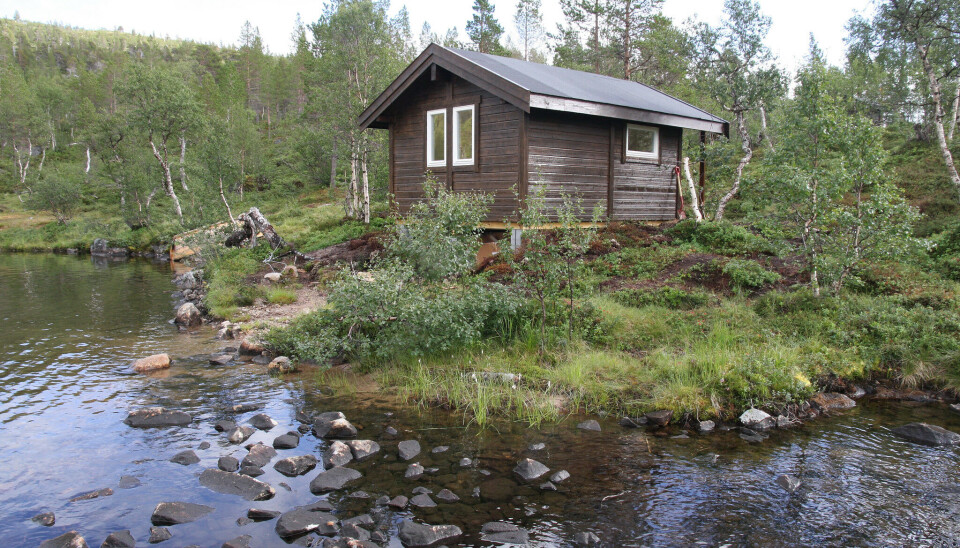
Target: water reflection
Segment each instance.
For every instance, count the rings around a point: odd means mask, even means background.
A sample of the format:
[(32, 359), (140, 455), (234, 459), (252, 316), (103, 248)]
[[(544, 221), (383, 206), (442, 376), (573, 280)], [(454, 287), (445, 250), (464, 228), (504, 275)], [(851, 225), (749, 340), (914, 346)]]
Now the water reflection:
[[(366, 476), (344, 492), (329, 495), (345, 518), (368, 511), (373, 501), (346, 496), (359, 488), (374, 496), (410, 495), (414, 486), (452, 489), (462, 501), (392, 514), (394, 524), (411, 515), (430, 523), (454, 523), (466, 531), (462, 545), (483, 545), (477, 533), (485, 521), (507, 520), (529, 529), (534, 546), (563, 546), (581, 531), (594, 531), (607, 546), (656, 546), (930, 545), (955, 542), (960, 534), (959, 451), (908, 444), (891, 435), (887, 427), (921, 419), (960, 431), (960, 417), (937, 407), (863, 404), (849, 413), (752, 444), (729, 431), (674, 440), (679, 431), (624, 430), (607, 420), (600, 434), (575, 430), (573, 421), (538, 431), (510, 422), (482, 432), (462, 426), (461, 416), (400, 406), (384, 394), (363, 392), (341, 399), (318, 387), (314, 370), (284, 379), (267, 377), (261, 367), (250, 364), (210, 366), (204, 356), (222, 347), (209, 329), (181, 335), (168, 321), (172, 314), (168, 268), (143, 262), (103, 262), (66, 256), (0, 255), (0, 454), (6, 458), (0, 469), (0, 546), (30, 546), (74, 528), (96, 546), (111, 532), (129, 528), (140, 545), (147, 542), (151, 509), (159, 501), (180, 500), (213, 505), (217, 511), (198, 522), (171, 527), (173, 545), (216, 546), (240, 534), (251, 534), (254, 546), (280, 545), (273, 521), (237, 525), (249, 507), (283, 510), (315, 500), (307, 486), (316, 473), (289, 479), (267, 466), (261, 479), (278, 488), (276, 498), (254, 504), (200, 487), (196, 477), (222, 455), (246, 453), (213, 430), (212, 422), (224, 418), (248, 419), (255, 411), (235, 416), (228, 410), (235, 404), (257, 402), (281, 424), (269, 432), (257, 432), (249, 441), (271, 443), (276, 436), (296, 427), (295, 411), (302, 406), (312, 412), (343, 410), (360, 429), (362, 437), (379, 440), (386, 451), (371, 461), (354, 466)], [(196, 417), (192, 426), (159, 430), (132, 430), (121, 423), (130, 408), (156, 404), (187, 411)], [(536, 458), (554, 470), (567, 469), (573, 475), (554, 493), (515, 481), (510, 470), (524, 456)], [(382, 435), (388, 425), (421, 442), (425, 452), (416, 459), (439, 472), (414, 483), (402, 479), (407, 464), (396, 460), (395, 443)], [(174, 368), (154, 376), (128, 376), (121, 370), (131, 358), (163, 351), (175, 357)], [(306, 435), (298, 447), (281, 455), (320, 454), (326, 445)], [(804, 486), (790, 495), (773, 481), (784, 473), (801, 477)], [(183, 467), (168, 460), (187, 447), (196, 451), (202, 463)], [(75, 494), (112, 486), (113, 496), (70, 503)], [(29, 518), (46, 509), (56, 512), (56, 526), (44, 529)], [(143, 484), (133, 489), (119, 489), (120, 476), (137, 476)], [(478, 464), (464, 470), (457, 462), (466, 456)], [(525, 448), (542, 441), (547, 449), (532, 454)], [(435, 445), (451, 446), (446, 453), (430, 454)]]

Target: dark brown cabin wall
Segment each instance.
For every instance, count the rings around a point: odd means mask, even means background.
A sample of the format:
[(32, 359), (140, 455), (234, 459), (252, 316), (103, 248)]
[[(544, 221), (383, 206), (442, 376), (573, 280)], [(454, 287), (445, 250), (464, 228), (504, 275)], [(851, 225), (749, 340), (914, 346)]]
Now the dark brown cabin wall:
[(528, 186), (530, 195), (542, 187), (547, 208), (554, 209), (562, 203), (562, 194), (579, 195), (584, 209), (584, 220), (589, 219), (596, 205), (606, 208), (607, 202), (609, 151), (609, 120), (586, 116), (536, 110), (531, 112), (527, 131), (528, 149)]
[(677, 183), (674, 169), (678, 162), (678, 155), (682, 133), (681, 128), (667, 127), (660, 127), (660, 162), (651, 161), (625, 160), (623, 152), (623, 140), (625, 136), (625, 123), (616, 121), (614, 132), (614, 191), (613, 220), (673, 220), (676, 216), (676, 201)]
[[(476, 115), (477, 120), (476, 166), (456, 166), (451, 169), (453, 189), (457, 191), (490, 193), (495, 197), (487, 221), (498, 222), (514, 216), (517, 206), (515, 190), (519, 183), (520, 165), (519, 132), (522, 111), (489, 92), (459, 78), (454, 78), (452, 103), (450, 99), (450, 74), (438, 68), (438, 80), (430, 82), (429, 71), (399, 99), (389, 113), (393, 135), (394, 159), (391, 167), (393, 175), (395, 200), (399, 210), (405, 213), (413, 203), (423, 198), (422, 185), (426, 170), (426, 111), (478, 102)], [(430, 168), (437, 180), (447, 184), (447, 167)], [(452, 161), (452, 151), (448, 150), (448, 162)]]

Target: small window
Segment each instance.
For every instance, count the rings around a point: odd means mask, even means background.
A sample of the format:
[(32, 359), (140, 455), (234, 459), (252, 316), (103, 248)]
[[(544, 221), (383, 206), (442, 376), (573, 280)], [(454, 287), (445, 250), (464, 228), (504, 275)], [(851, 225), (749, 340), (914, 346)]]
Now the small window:
[(428, 167), (446, 166), (446, 137), (445, 133), (446, 125), (446, 109), (427, 111), (427, 142), (426, 146), (427, 162)]
[(457, 107), (453, 109), (453, 147), (454, 151), (453, 158), (453, 165), (472, 165), (474, 162), (474, 153), (475, 149), (474, 142), (474, 106), (469, 106)]
[(648, 126), (635, 125), (629, 124), (626, 129), (626, 155), (628, 158), (647, 159), (659, 159), (659, 128)]

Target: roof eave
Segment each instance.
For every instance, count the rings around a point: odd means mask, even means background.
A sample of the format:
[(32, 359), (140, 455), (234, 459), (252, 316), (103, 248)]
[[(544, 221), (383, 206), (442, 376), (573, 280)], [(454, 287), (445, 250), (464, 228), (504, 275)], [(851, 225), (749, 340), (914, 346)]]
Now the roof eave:
[(684, 128), (722, 134), (728, 134), (729, 122), (708, 120), (634, 108), (540, 94), (531, 94), (529, 103), (531, 108), (565, 112), (619, 119), (652, 124)]

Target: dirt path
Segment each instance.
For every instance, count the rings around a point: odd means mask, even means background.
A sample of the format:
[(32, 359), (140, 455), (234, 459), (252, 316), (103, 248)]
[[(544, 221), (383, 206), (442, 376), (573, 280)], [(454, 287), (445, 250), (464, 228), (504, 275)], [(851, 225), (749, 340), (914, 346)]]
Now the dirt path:
[(326, 305), (326, 297), (316, 289), (315, 284), (311, 284), (296, 290), (297, 301), (291, 304), (278, 304), (262, 303), (240, 308), (239, 315), (249, 317), (243, 324), (255, 326), (252, 331), (260, 331), (266, 328), (284, 325), (296, 317), (316, 310)]

